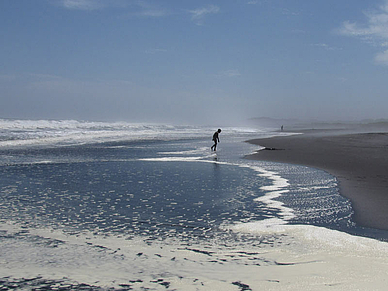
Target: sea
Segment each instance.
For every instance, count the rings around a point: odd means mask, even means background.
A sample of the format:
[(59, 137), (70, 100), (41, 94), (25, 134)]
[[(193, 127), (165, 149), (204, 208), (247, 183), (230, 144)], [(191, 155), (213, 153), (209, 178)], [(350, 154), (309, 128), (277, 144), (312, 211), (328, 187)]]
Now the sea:
[[(297, 165), (255, 161), (247, 157), (264, 149), (246, 142), (251, 139), (300, 133), (285, 133), (277, 130), (254, 127), (176, 125), (116, 122), (96, 122), (69, 120), (22, 120), (0, 119), (0, 290), (283, 290), (386, 290), (388, 270), (388, 236), (386, 231), (364, 228), (354, 222), (351, 202), (339, 194), (337, 178), (324, 171)], [(212, 135), (220, 127), (222, 131), (216, 153), (211, 151)]]

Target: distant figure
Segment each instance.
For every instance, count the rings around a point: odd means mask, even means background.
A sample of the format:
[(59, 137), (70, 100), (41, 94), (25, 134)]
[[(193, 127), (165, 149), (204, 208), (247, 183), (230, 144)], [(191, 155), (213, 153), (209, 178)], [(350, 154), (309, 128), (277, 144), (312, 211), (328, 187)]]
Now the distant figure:
[(281, 131), (283, 131), (283, 125), (281, 125)]
[(212, 140), (214, 141), (214, 145), (211, 148), (212, 151), (213, 149), (214, 147), (214, 151), (216, 151), (217, 143), (220, 142), (219, 137), (219, 133), (221, 133), (221, 129), (219, 129), (213, 134), (213, 138)]

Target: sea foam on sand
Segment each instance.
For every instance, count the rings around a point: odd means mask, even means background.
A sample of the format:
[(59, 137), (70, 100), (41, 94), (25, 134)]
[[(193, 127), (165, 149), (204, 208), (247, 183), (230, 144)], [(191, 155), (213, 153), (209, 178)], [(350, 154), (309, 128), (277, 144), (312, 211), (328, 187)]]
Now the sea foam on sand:
[[(67, 235), (58, 230), (34, 229), (27, 230), (8, 223), (0, 225), (0, 229), (7, 234), (8, 238), (0, 242), (1, 251), (0, 258), (1, 263), (0, 277), (27, 278), (39, 277), (88, 284), (94, 286), (119, 288), (123, 285), (131, 285), (134, 289), (147, 288), (154, 290), (164, 290), (168, 285), (171, 289), (184, 290), (241, 290), (242, 286), (248, 290), (319, 290), (328, 287), (332, 290), (382, 290), (386, 288), (388, 269), (388, 244), (377, 240), (355, 236), (341, 232), (320, 227), (310, 226), (279, 224), (270, 228), (266, 227), (266, 233), (272, 232), (273, 241), (270, 236), (256, 247), (248, 243), (225, 244), (224, 242), (215, 240), (196, 243), (185, 243), (172, 239), (162, 241), (148, 240), (144, 237), (137, 237), (130, 239), (87, 232), (80, 233), (76, 235)], [(237, 224), (230, 228), (236, 233), (263, 234), (262, 224), (252, 222)]]

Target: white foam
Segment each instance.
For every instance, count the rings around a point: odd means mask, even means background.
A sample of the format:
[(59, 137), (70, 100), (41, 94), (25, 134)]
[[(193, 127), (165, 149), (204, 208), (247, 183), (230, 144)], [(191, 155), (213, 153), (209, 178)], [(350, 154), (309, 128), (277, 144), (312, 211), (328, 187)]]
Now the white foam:
[[(129, 123), (125, 122), (94, 122), (70, 120), (12, 120), (0, 119), (0, 134), (3, 140), (0, 141), (0, 147), (49, 146), (58, 146), (91, 143), (118, 141), (149, 140), (172, 140), (198, 138), (209, 138), (215, 129), (205, 126), (180, 126), (161, 124)], [(266, 132), (259, 129), (237, 127), (224, 127), (224, 135), (233, 138), (238, 136), (245, 137), (254, 133), (261, 134)]]
[(256, 166), (248, 166), (259, 173), (258, 176), (267, 178), (272, 181), (271, 185), (262, 186), (260, 189), (265, 191), (265, 195), (256, 198), (253, 200), (261, 202), (266, 204), (268, 208), (278, 210), (282, 218), (271, 218), (260, 221), (260, 224), (266, 228), (287, 223), (287, 221), (295, 217), (292, 209), (285, 206), (282, 202), (275, 200), (283, 194), (289, 192), (287, 188), (289, 185), (288, 180), (282, 177), (278, 173), (271, 171), (265, 170), (264, 168)]
[[(227, 245), (223, 242), (211, 241), (187, 244), (175, 240), (147, 242), (146, 238), (136, 237), (129, 240), (124, 237), (104, 236), (86, 232), (70, 236), (57, 230), (47, 229), (28, 229), (24, 239), (9, 239), (15, 234), (27, 230), (9, 223), (0, 225), (0, 229), (7, 232), (8, 238), (0, 241), (1, 253), (0, 277), (33, 278), (38, 277), (62, 280), (66, 278), (71, 281), (108, 288), (112, 287), (119, 288), (121, 284), (127, 284), (131, 281), (139, 281), (131, 284), (134, 289), (166, 290), (165, 286), (158, 284), (157, 280), (170, 283), (169, 288), (173, 290), (240, 290), (236, 284), (243, 284), (254, 290), (354, 290), (385, 290), (388, 267), (388, 244), (371, 239), (354, 236), (341, 232), (313, 226), (291, 225), (281, 225), (272, 235), (278, 236), (276, 244), (264, 244), (255, 247), (249, 243), (245, 244)], [(55, 248), (44, 240), (60, 242)], [(259, 235), (263, 235), (263, 229), (256, 228)], [(272, 230), (265, 229), (265, 233), (270, 234)]]
[(178, 151), (158, 152), (159, 155), (195, 155), (202, 154), (206, 152), (208, 152), (208, 147), (202, 147), (192, 150)]
[(142, 158), (138, 160), (143, 161), (161, 162), (183, 162), (198, 161), (204, 158), (200, 156), (196, 156), (198, 157), (171, 157), (153, 158)]

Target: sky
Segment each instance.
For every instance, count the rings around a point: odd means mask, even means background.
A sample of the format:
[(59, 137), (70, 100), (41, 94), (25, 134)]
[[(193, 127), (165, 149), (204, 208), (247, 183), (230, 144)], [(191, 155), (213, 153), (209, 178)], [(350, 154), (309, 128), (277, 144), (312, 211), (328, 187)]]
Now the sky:
[(0, 118), (43, 119), (63, 119), (191, 124), (236, 124), (255, 117), (312, 119), (334, 121), (388, 118), (388, 0), (142, 0), (0, 0)]

